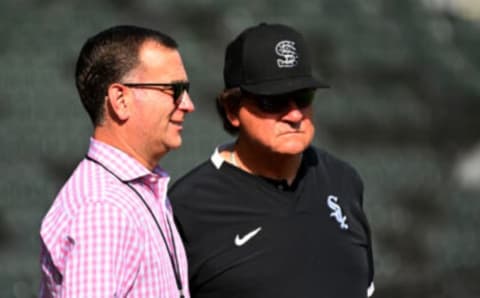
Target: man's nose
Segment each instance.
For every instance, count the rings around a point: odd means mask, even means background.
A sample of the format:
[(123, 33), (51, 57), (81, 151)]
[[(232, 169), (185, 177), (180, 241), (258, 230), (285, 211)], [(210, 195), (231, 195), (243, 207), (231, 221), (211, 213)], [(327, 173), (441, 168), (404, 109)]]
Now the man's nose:
[(181, 96), (182, 96), (182, 99), (178, 107), (180, 109), (186, 112), (192, 112), (196, 109), (195, 108), (194, 104), (190, 96), (188, 91), (185, 90)]

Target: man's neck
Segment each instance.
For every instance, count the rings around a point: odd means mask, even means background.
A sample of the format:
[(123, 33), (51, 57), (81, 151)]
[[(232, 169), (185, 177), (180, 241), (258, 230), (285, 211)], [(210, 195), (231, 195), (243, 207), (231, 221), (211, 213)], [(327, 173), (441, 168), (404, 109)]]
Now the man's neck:
[(269, 151), (267, 148), (254, 148), (250, 146), (246, 146), (241, 143), (236, 143), (229, 156), (227, 155), (229, 162), (249, 173), (277, 180), (286, 180), (288, 184), (292, 184), (300, 167), (302, 159), (302, 153), (292, 155), (290, 154), (281, 154)]
[(116, 130), (107, 128), (103, 126), (99, 126), (94, 129), (93, 138), (97, 140), (105, 143), (118, 149), (122, 151), (136, 160), (144, 166), (151, 171), (154, 169), (157, 164), (158, 160), (154, 158), (149, 159), (144, 156), (139, 149), (135, 146), (133, 142), (128, 142), (126, 137), (121, 133)]

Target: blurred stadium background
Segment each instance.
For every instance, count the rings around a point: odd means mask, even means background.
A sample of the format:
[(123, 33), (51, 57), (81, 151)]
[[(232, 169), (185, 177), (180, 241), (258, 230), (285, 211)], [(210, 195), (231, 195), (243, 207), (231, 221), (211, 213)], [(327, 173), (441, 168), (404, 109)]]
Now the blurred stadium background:
[(315, 103), (317, 130), (315, 143), (354, 164), (366, 181), (365, 207), (373, 229), (376, 270), (376, 297), (397, 298), (409, 297), (430, 298), (476, 298), (480, 297), (480, 19), (480, 2), (476, 0), (304, 0), (288, 1), (138, 0), (134, 1), (56, 0), (3, 0), (0, 5), (0, 141), (0, 167), (3, 173), (0, 184), (0, 297), (35, 297), (38, 289), (38, 231), (41, 219), (62, 184), (85, 152), (92, 128), (76, 94), (73, 77), (74, 64), (79, 50), (86, 38), (114, 24), (136, 24), (155, 28), (170, 34), (178, 41), (193, 85), (190, 91), (198, 109), (188, 120), (184, 134), (184, 146), (161, 162), (174, 179), (209, 156), (214, 146), (230, 139), (223, 131), (214, 111), (213, 98), (222, 87), (222, 62), (225, 45), (244, 28), (263, 21), (286, 23), (304, 33), (312, 50), (316, 73), (331, 82), (332, 90), (319, 92)]

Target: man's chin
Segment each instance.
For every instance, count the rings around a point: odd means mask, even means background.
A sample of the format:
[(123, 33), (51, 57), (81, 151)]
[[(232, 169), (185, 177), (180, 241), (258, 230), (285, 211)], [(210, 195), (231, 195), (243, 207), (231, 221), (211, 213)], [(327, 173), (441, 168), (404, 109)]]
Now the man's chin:
[(302, 153), (308, 146), (309, 145), (302, 142), (298, 142), (300, 143), (294, 142), (296, 143), (292, 143), (282, 144), (279, 149), (278, 147), (277, 153), (284, 155), (297, 155)]
[(167, 147), (170, 150), (168, 151), (173, 150), (180, 148), (182, 144), (182, 140), (180, 137), (179, 139), (173, 142), (169, 143)]

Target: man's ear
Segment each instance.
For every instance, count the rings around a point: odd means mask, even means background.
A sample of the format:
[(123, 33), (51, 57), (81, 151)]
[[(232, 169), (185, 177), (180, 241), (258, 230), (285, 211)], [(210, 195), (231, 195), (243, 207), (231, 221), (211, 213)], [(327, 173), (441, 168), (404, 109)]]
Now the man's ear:
[(227, 104), (226, 103), (224, 107), (226, 116), (231, 125), (235, 127), (239, 127), (240, 126), (240, 122), (238, 117), (239, 109), (239, 108), (240, 107)]
[(107, 94), (107, 99), (106, 97), (107, 104), (110, 108), (111, 116), (120, 121), (126, 121), (130, 116), (130, 104), (131, 106), (130, 97), (133, 95), (127, 87), (121, 84), (117, 83), (113, 83), (108, 87)]

